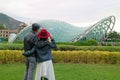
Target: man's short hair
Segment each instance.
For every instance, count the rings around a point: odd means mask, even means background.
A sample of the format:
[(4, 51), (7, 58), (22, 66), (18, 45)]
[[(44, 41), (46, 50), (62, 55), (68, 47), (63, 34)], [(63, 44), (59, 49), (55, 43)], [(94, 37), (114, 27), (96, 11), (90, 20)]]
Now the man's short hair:
[(34, 31), (38, 30), (41, 26), (37, 23), (33, 23), (32, 26), (32, 30)]

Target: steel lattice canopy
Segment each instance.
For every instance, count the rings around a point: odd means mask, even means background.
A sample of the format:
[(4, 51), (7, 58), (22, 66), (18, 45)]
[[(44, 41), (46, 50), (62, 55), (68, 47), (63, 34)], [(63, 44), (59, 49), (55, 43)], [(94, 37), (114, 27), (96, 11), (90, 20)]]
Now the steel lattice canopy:
[[(54, 37), (57, 42), (75, 42), (81, 40), (87, 40), (91, 38), (96, 40), (98, 41), (102, 39), (106, 34), (108, 31), (112, 31), (113, 28), (115, 23), (115, 17), (113, 16), (109, 16), (111, 17), (108, 17), (104, 19), (103, 19), (97, 23), (91, 26), (87, 27), (77, 27), (67, 23), (61, 21), (53, 20), (46, 20), (38, 22), (38, 24), (39, 24), (43, 27), (47, 29)], [(10, 41), (12, 42), (17, 39), (23, 40), (25, 35), (27, 35), (31, 30), (31, 26), (28, 26), (26, 27), (18, 33), (16, 37), (12, 40)]]

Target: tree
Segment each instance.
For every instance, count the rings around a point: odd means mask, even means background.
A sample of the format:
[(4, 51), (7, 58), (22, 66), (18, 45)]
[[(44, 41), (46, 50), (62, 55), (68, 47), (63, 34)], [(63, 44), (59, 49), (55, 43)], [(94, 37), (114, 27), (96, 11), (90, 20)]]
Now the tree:
[(114, 40), (120, 39), (120, 34), (115, 31), (111, 31), (113, 32), (108, 33), (108, 38)]
[(8, 29), (4, 24), (0, 24), (0, 29)]

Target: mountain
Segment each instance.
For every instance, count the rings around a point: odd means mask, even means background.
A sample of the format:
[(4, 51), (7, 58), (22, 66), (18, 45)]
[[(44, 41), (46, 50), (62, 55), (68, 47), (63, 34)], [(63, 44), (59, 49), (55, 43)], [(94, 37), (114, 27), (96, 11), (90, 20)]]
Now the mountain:
[(9, 28), (11, 30), (15, 30), (19, 28), (20, 23), (23, 23), (20, 21), (16, 20), (11, 17), (8, 16), (8, 15), (1, 13), (0, 14), (0, 24), (5, 24), (7, 28)]

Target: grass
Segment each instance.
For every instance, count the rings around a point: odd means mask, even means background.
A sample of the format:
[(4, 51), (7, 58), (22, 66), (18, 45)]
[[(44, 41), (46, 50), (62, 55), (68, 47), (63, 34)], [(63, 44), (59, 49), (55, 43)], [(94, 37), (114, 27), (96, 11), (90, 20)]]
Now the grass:
[[(116, 65), (104, 64), (105, 65), (101, 64), (103, 65), (97, 64), (70, 64), (61, 63), (57, 64), (54, 64), (56, 79), (57, 80), (119, 80), (120, 78), (120, 65)], [(25, 65), (22, 63), (16, 63), (12, 64), (0, 64), (0, 80), (23, 80), (23, 76), (25, 69)]]

